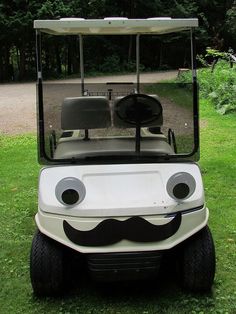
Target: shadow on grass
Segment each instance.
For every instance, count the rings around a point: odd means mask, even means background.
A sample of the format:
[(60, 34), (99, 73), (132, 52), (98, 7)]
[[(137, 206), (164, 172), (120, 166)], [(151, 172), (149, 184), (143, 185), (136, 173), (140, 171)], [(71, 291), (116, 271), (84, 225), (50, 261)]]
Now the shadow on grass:
[(59, 306), (60, 304), (61, 313), (189, 313), (200, 306), (214, 306), (213, 293), (197, 294), (188, 293), (182, 290), (179, 284), (179, 277), (174, 266), (176, 261), (170, 258), (163, 260), (160, 271), (158, 275), (148, 280), (142, 280), (122, 282), (97, 282), (93, 281), (77, 257), (74, 254), (70, 264), (70, 275), (67, 282), (66, 292), (63, 296), (55, 298), (42, 298), (32, 297), (32, 302), (42, 303), (46, 306), (54, 305)]

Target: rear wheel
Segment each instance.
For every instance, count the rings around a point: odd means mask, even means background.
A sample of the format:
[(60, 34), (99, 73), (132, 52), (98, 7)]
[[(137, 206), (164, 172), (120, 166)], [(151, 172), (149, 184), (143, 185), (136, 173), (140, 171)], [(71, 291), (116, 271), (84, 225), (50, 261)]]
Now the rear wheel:
[(45, 296), (58, 295), (62, 294), (64, 286), (64, 259), (63, 248), (60, 244), (44, 235), (38, 230), (35, 235), (32, 244), (30, 259), (30, 274), (32, 286), (35, 294), (39, 296)]
[(212, 286), (215, 274), (215, 251), (213, 239), (210, 230), (208, 226), (206, 226), (196, 234), (189, 239), (185, 242), (180, 253), (180, 275), (182, 283), (183, 288), (187, 289), (192, 291), (201, 292), (209, 291)]

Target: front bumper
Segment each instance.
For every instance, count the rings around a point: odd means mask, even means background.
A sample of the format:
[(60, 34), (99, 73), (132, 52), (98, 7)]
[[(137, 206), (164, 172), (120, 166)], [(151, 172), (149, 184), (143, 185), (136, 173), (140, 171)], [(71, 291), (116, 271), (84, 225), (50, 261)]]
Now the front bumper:
[[(122, 240), (114, 244), (94, 247), (92, 246), (86, 246), (78, 245), (69, 240), (64, 231), (63, 225), (63, 221), (65, 221), (71, 225), (74, 229), (85, 231), (93, 229), (105, 219), (103, 218), (83, 218), (44, 213), (39, 208), (39, 210), (35, 217), (37, 226), (42, 233), (55, 240), (81, 253), (104, 253), (127, 252), (133, 252), (167, 250), (172, 248), (185, 240), (203, 228), (207, 224), (209, 213), (208, 209), (205, 207), (195, 211), (182, 213), (181, 225), (175, 234), (163, 240), (155, 242), (135, 242), (126, 240)], [(162, 215), (153, 215), (151, 216), (142, 216), (145, 220), (154, 225), (161, 225), (166, 224), (171, 221), (173, 217)], [(122, 221), (126, 220), (130, 217), (115, 217), (116, 220)]]

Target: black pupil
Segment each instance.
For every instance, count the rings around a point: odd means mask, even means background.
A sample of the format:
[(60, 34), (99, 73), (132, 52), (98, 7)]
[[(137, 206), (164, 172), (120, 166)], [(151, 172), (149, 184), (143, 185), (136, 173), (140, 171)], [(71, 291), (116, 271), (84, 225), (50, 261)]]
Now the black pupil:
[(61, 196), (64, 203), (70, 205), (75, 204), (79, 199), (79, 195), (77, 191), (73, 189), (69, 189), (65, 190), (62, 194), (62, 196)]
[(184, 183), (180, 183), (176, 185), (173, 189), (173, 193), (175, 197), (179, 199), (183, 199), (187, 197), (189, 193), (190, 190), (188, 185)]

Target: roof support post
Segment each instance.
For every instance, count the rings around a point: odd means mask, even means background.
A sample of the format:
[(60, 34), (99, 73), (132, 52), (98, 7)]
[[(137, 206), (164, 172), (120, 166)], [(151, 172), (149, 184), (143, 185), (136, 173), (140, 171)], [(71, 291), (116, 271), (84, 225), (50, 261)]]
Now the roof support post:
[(41, 32), (38, 30), (36, 30), (36, 54), (37, 74), (37, 117), (38, 121), (37, 126), (37, 138), (39, 150), (39, 157), (42, 158), (45, 156), (44, 135), (44, 122), (43, 101), (43, 94), (42, 73), (42, 63), (41, 42)]
[(42, 68), (41, 51), (41, 34), (39, 30), (36, 30), (36, 55), (37, 71), (37, 78), (38, 84), (41, 80), (42, 82)]
[(80, 56), (80, 69), (81, 85), (81, 93), (83, 97), (85, 92), (84, 83), (84, 66), (83, 49), (83, 38), (81, 34), (79, 36), (79, 40)]
[(191, 43), (191, 58), (192, 74), (193, 82), (196, 81), (197, 77), (197, 73), (196, 68), (197, 68), (196, 63), (196, 52), (195, 35), (192, 27), (190, 31)]
[(193, 104), (194, 132), (194, 153), (200, 152), (199, 151), (199, 103), (198, 98), (199, 100), (198, 93), (197, 73), (196, 53), (196, 49), (195, 36), (193, 28), (192, 27), (190, 32), (191, 38), (191, 56), (192, 72), (193, 92)]
[(140, 34), (137, 34), (136, 37), (136, 69), (137, 85), (137, 93), (141, 92), (140, 91)]

